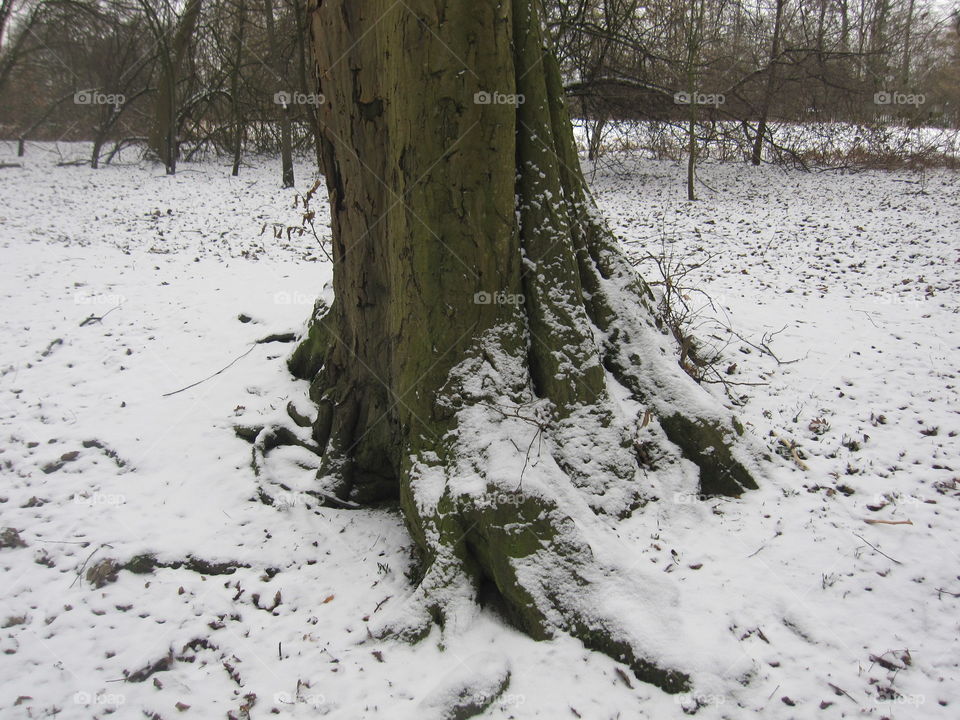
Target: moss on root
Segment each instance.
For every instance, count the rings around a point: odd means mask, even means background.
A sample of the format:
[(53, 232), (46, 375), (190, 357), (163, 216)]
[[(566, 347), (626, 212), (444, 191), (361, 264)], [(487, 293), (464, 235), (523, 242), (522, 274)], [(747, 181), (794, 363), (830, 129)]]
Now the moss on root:
[(692, 461), (699, 467), (700, 485), (700, 494), (706, 496), (738, 496), (748, 489), (757, 489), (757, 485), (750, 472), (733, 455), (731, 447), (736, 435), (742, 435), (742, 425), (739, 432), (735, 423), (730, 431), (723, 429), (718, 423), (703, 419), (692, 419), (679, 413), (658, 419), (669, 440), (679, 447), (685, 457)]

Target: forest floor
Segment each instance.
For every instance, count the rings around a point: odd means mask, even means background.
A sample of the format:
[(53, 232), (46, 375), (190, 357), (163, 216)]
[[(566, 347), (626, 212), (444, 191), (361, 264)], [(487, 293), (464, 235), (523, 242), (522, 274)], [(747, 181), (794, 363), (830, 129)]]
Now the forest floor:
[[(779, 451), (759, 490), (736, 500), (664, 497), (618, 527), (627, 565), (663, 576), (677, 591), (670, 614), (691, 625), (730, 632), (742, 654), (716, 666), (716, 684), (676, 697), (636, 681), (616, 662), (567, 637), (535, 643), (486, 610), (461, 636), (443, 637), (438, 629), (417, 646), (370, 640), (366, 623), (410, 593), (411, 541), (396, 510), (321, 509), (310, 494), (317, 458), (297, 448), (276, 450), (258, 478), (251, 464), (251, 446), (233, 434), (234, 424), (263, 422), (293, 406), (308, 409), (305, 383), (291, 379), (283, 363), (292, 345), (258, 339), (301, 329), (332, 270), (312, 238), (273, 234), (273, 226), (297, 225), (293, 191), (278, 189), (279, 169), (273, 161), (253, 161), (234, 179), (223, 162), (184, 164), (174, 178), (140, 162), (102, 168), (58, 167), (53, 145), (30, 146), (22, 168), (0, 169), (0, 528), (0, 617), (0, 716), (6, 718), (225, 717), (429, 718), (437, 693), (484, 672), (492, 656), (508, 658), (511, 685), (483, 718), (679, 718), (695, 709), (701, 718), (957, 718), (960, 699), (960, 175), (948, 173), (807, 173), (731, 165), (704, 165), (698, 203), (686, 203), (680, 165), (627, 157), (597, 172), (593, 184), (599, 203), (651, 282), (659, 279), (653, 256), (687, 264), (715, 255), (688, 279), (713, 300), (688, 291), (701, 336), (724, 346), (723, 372), (756, 441)], [(658, 607), (637, 606), (635, 623), (658, 624)], [(0, 161), (14, 161), (12, 144), (0, 144)], [(748, 682), (731, 668), (751, 665)], [(301, 167), (301, 192), (313, 184)]]

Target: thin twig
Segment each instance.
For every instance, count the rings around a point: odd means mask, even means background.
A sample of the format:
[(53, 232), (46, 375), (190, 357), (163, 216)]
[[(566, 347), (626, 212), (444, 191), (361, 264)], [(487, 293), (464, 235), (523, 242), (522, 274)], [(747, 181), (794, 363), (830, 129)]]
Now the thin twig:
[(122, 302), (106, 312), (101, 316), (96, 316), (92, 314), (82, 321), (79, 325), (83, 327), (93, 322), (102, 322), (103, 319), (112, 312), (122, 306)]
[(71, 583), (70, 588), (72, 588), (77, 581), (81, 579), (83, 571), (91, 558), (100, 550), (105, 547), (109, 547), (112, 548), (112, 546), (107, 543), (103, 543), (93, 550), (90, 554), (84, 561), (80, 567), (77, 571), (77, 575), (73, 582)]
[(898, 565), (902, 565), (903, 563), (891, 557), (879, 549), (871, 543), (858, 534), (853, 532), (854, 535), (872, 548), (877, 552)]
[(174, 395), (192, 388), (222, 373), (251, 352), (261, 341), (256, 341), (243, 353), (232, 361), (227, 365), (211, 375), (203, 379), (179, 389), (162, 395), (162, 397), (166, 397)]

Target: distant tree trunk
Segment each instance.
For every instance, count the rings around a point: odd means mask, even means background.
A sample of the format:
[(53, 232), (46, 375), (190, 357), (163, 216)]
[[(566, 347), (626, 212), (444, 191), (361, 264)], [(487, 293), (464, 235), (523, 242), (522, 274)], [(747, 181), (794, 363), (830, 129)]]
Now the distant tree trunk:
[(868, 65), (874, 90), (884, 89), (888, 80), (889, 58), (887, 46), (887, 22), (890, 9), (890, 0), (876, 0), (869, 30), (869, 52)]
[(756, 135), (754, 141), (751, 163), (756, 166), (761, 164), (764, 139), (767, 133), (767, 124), (776, 86), (780, 49), (783, 17), (786, 0), (777, 0), (776, 9), (771, 41), (771, 48), (766, 75), (766, 83), (761, 103)]
[[(161, 73), (158, 89), (154, 122), (148, 141), (149, 146), (165, 166), (167, 174), (175, 174), (179, 150), (177, 141), (178, 127), (178, 112), (177, 89), (181, 67), (193, 36), (200, 13), (202, 0), (189, 0), (179, 20), (173, 39), (169, 42), (165, 39), (166, 29), (158, 22), (153, 23), (153, 30), (161, 49)], [(141, 0), (141, 6), (147, 7), (147, 0)], [(151, 8), (148, 16), (157, 17)]]
[(245, 29), (246, 23), (246, 0), (239, 0), (237, 10), (237, 24), (235, 32), (234, 63), (231, 73), (231, 102), (233, 118), (233, 155), (232, 176), (238, 177), (241, 163), (245, 123), (242, 114), (239, 93), (240, 93)]
[(0, 91), (1, 93), (21, 58), (21, 53), (25, 54), (25, 42), (30, 37), (36, 37), (33, 33), (33, 29), (42, 19), (47, 6), (42, 3), (34, 3), (19, 20), (15, 26), (16, 32), (12, 34), (9, 32), (14, 14), (14, 0), (0, 0)]
[[(309, 19), (307, 14), (309, 9), (303, 0), (293, 0), (293, 10), (295, 14), (297, 33), (298, 71), (302, 92), (306, 94), (317, 94), (317, 88), (315, 75), (307, 70), (311, 51), (309, 44)], [(322, 137), (319, 124), (317, 107), (315, 103), (309, 103), (305, 105), (304, 110), (311, 133), (318, 166), (322, 166)]]
[(849, 41), (850, 24), (849, 15), (849, 0), (840, 0), (841, 22), (841, 27), (840, 48), (842, 52), (848, 52), (850, 48)]
[(904, 28), (904, 40), (903, 53), (900, 76), (902, 87), (904, 92), (909, 92), (910, 76), (911, 50), (912, 35), (914, 16), (915, 0), (908, 0), (907, 15)]
[(816, 48), (818, 64), (822, 75), (824, 61), (826, 24), (827, 8), (828, 4), (827, 0), (819, 0), (816, 36)]
[(690, 100), (688, 122), (688, 146), (687, 177), (686, 181), (688, 201), (696, 201), (695, 185), (696, 167), (698, 147), (696, 134), (699, 108), (696, 98), (700, 90), (699, 85), (699, 67), (705, 9), (706, 4), (705, 0), (690, 0), (686, 43), (687, 47), (686, 64), (687, 83), (690, 95)]
[(91, 169), (98, 169), (100, 158), (105, 140), (102, 134), (96, 129), (94, 137), (90, 163)]
[[(754, 485), (754, 459), (733, 416), (680, 370), (672, 341), (656, 327), (649, 292), (600, 220), (581, 173), (557, 63), (543, 45), (537, 0), (465, 3), (454, 0), (409, 0), (408, 7), (385, 0), (312, 0), (310, 22), (319, 88), (328, 101), (320, 107), (324, 169), (331, 208), (335, 298), (329, 307), (321, 302), (289, 363), (292, 373), (307, 380), (318, 411), (312, 434), (323, 456), (317, 491), (337, 504), (399, 499), (409, 529), (424, 557), (424, 575), (414, 595), (373, 628), (377, 632), (416, 640), (436, 621), (452, 633), (472, 619), (481, 583), (499, 595), (508, 618), (537, 639), (565, 631), (628, 665), (638, 677), (674, 693), (690, 687), (679, 635), (671, 635), (673, 655), (640, 639), (626, 615), (651, 613), (638, 598), (651, 592), (611, 566), (605, 543), (610, 524), (654, 500), (651, 488), (686, 476), (702, 494), (737, 495)], [(636, 417), (612, 398), (608, 373), (647, 411)]]
[[(282, 172), (282, 185), (285, 189), (295, 185), (292, 155), (292, 142), (290, 121), (291, 109), (290, 103), (282, 103), (280, 107), (281, 154)], [(264, 0), (267, 39), (270, 50), (270, 62), (276, 81), (278, 90), (287, 93), (292, 84), (285, 87), (283, 82), (284, 78), (278, 42), (276, 37), (273, 0)]]
[(588, 156), (588, 160), (592, 162), (598, 160), (602, 153), (603, 133), (607, 122), (606, 118), (599, 109), (591, 116), (584, 115), (584, 124), (586, 133)]
[(5, 33), (7, 26), (7, 24), (13, 12), (13, 0), (0, 0), (0, 47), (3, 47), (3, 43), (5, 39)]

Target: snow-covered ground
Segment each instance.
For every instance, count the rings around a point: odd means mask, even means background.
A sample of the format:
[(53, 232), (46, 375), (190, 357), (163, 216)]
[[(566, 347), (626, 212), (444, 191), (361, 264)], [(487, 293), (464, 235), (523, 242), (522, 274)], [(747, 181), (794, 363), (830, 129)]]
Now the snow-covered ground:
[[(593, 181), (599, 203), (636, 257), (666, 251), (684, 259), (717, 254), (695, 279), (741, 336), (725, 350), (734, 394), (747, 396), (739, 412), (759, 443), (781, 450), (760, 490), (735, 501), (666, 496), (620, 526), (624, 563), (644, 573), (656, 570), (678, 593), (669, 614), (710, 635), (729, 633), (740, 654), (716, 658), (717, 685), (676, 697), (637, 682), (619, 664), (571, 639), (533, 642), (487, 611), (458, 637), (434, 633), (417, 646), (369, 640), (366, 624), (410, 593), (411, 543), (397, 511), (319, 509), (310, 495), (316, 458), (290, 448), (274, 451), (268, 473), (254, 475), (250, 445), (234, 436), (233, 426), (306, 404), (306, 383), (291, 380), (283, 364), (290, 344), (255, 342), (270, 334), (299, 330), (331, 273), (312, 237), (274, 238), (272, 227), (297, 224), (293, 192), (278, 189), (276, 163), (256, 160), (234, 179), (223, 162), (183, 165), (174, 178), (155, 166), (59, 167), (52, 146), (31, 146), (22, 168), (0, 169), (0, 333), (0, 528), (0, 585), (0, 717), (231, 717), (430, 718), (436, 697), (511, 665), (510, 685), (485, 718), (675, 718), (696, 708), (702, 718), (956, 718), (960, 704), (960, 411), (957, 388), (960, 352), (960, 176), (940, 171), (918, 175), (803, 173), (728, 165), (704, 165), (699, 203), (684, 201), (683, 167), (628, 158)], [(632, 607), (636, 626), (657, 628), (660, 607)], [(150, 573), (109, 568), (145, 554), (157, 560)], [(773, 334), (769, 345), (783, 364), (751, 347)], [(0, 161), (13, 161), (13, 146), (0, 144)], [(730, 339), (708, 322), (702, 332)], [(313, 183), (301, 164), (300, 189)], [(83, 157), (85, 148), (60, 146)]]

